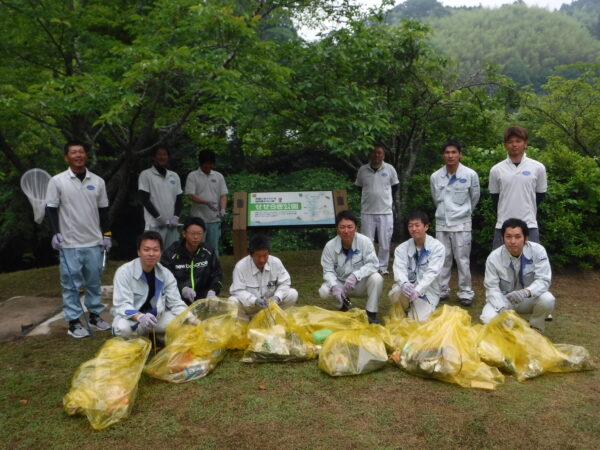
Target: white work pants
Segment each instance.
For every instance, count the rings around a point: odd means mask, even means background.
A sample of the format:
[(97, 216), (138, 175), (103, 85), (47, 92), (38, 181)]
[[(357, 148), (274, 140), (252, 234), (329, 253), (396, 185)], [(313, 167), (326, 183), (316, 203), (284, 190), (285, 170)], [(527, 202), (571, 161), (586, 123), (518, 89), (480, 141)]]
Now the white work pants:
[[(234, 296), (230, 296), (229, 300), (236, 302), (238, 306), (238, 319), (245, 321), (249, 321), (252, 317), (262, 309), (254, 304), (247, 306), (245, 305)], [(298, 297), (298, 293), (296, 289), (291, 288), (285, 297), (281, 299), (281, 303), (279, 305), (281, 308), (286, 309), (296, 304)]]
[(550, 292), (546, 292), (539, 296), (526, 299), (515, 307), (503, 308), (498, 311), (491, 303), (487, 302), (485, 304), (480, 317), (481, 322), (487, 323), (504, 309), (513, 309), (520, 314), (530, 314), (529, 321), (530, 325), (542, 331), (545, 329), (545, 318), (554, 311), (555, 303), (555, 298)]
[[(364, 278), (359, 282), (356, 285), (353, 291), (347, 294), (348, 298), (359, 297), (367, 297), (366, 310), (374, 313), (378, 312), (379, 299), (380, 299), (383, 288), (383, 277), (378, 273), (374, 273), (369, 276)], [(336, 298), (331, 295), (330, 290), (326, 283), (323, 283), (319, 290), (319, 294), (322, 299), (333, 299), (334, 305), (338, 310), (343, 306)]]
[(427, 296), (422, 296), (410, 303), (409, 300), (406, 296), (402, 294), (400, 286), (394, 284), (388, 295), (390, 299), (391, 303), (400, 303), (409, 318), (419, 321), (424, 321), (428, 319), (431, 314), (438, 307), (439, 299), (430, 300)]
[(453, 260), (456, 261), (458, 276), (458, 298), (472, 300), (474, 296), (471, 283), (470, 263), (471, 243), (471, 231), (457, 231), (453, 232), (447, 231), (436, 231), (436, 238), (445, 245), (445, 255), (444, 264), (440, 274), (441, 296), (445, 297), (449, 296), (450, 292), (449, 284)]
[(389, 260), (391, 240), (393, 232), (393, 214), (363, 214), (361, 217), (361, 233), (368, 237), (374, 243), (375, 234), (377, 233), (378, 239), (378, 251), (379, 267), (381, 271), (387, 271)]
[[(141, 336), (148, 336), (152, 331), (140, 325), (137, 321), (124, 318), (118, 318), (113, 321), (112, 328), (113, 335), (125, 338), (133, 338)], [(153, 331), (162, 336), (165, 332), (167, 326), (176, 316), (171, 311), (167, 310), (157, 318), (157, 324)]]

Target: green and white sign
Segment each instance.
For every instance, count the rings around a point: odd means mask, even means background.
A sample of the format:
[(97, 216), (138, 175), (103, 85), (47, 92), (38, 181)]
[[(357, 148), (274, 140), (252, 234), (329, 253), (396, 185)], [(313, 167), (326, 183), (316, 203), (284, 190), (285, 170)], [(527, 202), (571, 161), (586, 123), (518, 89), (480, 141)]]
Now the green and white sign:
[(253, 227), (280, 226), (296, 226), (335, 225), (335, 211), (332, 191), (308, 191), (304, 192), (280, 192), (248, 193), (248, 226)]

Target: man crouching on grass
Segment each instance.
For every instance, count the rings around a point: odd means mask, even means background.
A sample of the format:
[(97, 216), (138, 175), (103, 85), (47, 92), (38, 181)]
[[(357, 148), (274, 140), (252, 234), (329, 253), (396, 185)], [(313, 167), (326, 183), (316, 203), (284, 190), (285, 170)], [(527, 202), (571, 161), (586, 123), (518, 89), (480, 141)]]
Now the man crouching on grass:
[(546, 251), (542, 245), (528, 241), (529, 228), (523, 220), (511, 218), (504, 222), (501, 229), (503, 245), (492, 252), (487, 258), (484, 283), (486, 291), (486, 303), (479, 318), (483, 323), (487, 323), (500, 312), (505, 309), (512, 309), (521, 314), (530, 314), (529, 323), (533, 328), (543, 331), (546, 317), (553, 312), (555, 304), (555, 298), (549, 291), (551, 280), (551, 268)]
[(114, 276), (113, 305), (111, 312), (114, 317), (112, 327), (114, 336), (131, 337), (147, 335), (152, 331), (163, 334), (168, 323), (186, 308), (186, 304), (182, 300), (179, 293), (176, 280), (172, 273), (158, 262), (161, 256), (163, 243), (160, 234), (154, 231), (146, 231), (137, 238), (138, 258), (119, 267)]

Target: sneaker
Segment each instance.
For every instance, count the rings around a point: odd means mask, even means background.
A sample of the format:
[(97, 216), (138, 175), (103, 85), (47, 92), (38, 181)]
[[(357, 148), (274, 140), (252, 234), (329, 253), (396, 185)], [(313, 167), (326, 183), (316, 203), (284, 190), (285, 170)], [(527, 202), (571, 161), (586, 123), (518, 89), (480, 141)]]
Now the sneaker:
[(89, 318), (89, 322), (90, 326), (98, 330), (102, 331), (106, 331), (110, 329), (111, 325), (105, 321), (98, 315), (91, 313), (90, 312)]
[(80, 338), (84, 338), (90, 336), (90, 335), (89, 331), (84, 328), (79, 321), (80, 320), (73, 320), (75, 321), (70, 321), (69, 324), (68, 334), (73, 337), (78, 339)]
[(389, 271), (386, 269), (380, 269), (379, 272), (379, 274), (383, 276), (388, 275), (389, 275)]
[(552, 314), (550, 314), (545, 318), (546, 319), (544, 320), (549, 322), (553, 321), (553, 317)]
[(366, 311), (368, 318), (369, 325), (370, 324), (379, 324), (379, 322), (377, 318), (377, 313)]
[(441, 302), (445, 301), (449, 299), (449, 294), (444, 294), (440, 296), (439, 301), (440, 302)]
[(473, 299), (464, 298), (460, 298), (459, 301), (461, 305), (467, 307), (472, 305), (473, 301)]

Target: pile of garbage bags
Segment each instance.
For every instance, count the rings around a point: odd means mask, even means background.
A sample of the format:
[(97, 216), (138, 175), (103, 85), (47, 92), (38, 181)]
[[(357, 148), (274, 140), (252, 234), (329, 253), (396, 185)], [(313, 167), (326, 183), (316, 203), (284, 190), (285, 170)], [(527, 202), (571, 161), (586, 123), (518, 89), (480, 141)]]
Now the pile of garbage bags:
[(196, 301), (170, 323), (165, 334), (165, 346), (146, 363), (151, 347), (150, 340), (143, 338), (128, 340), (113, 338), (106, 341), (95, 358), (82, 364), (75, 373), (70, 392), (62, 399), (67, 414), (85, 413), (94, 429), (102, 429), (127, 417), (132, 408), (142, 369), (147, 375), (172, 383), (182, 383), (195, 380), (211, 373), (229, 350), (244, 350), (241, 362), (248, 363), (288, 362), (318, 359), (318, 367), (330, 376), (360, 375), (384, 368), (390, 364), (416, 376), (435, 379), (468, 388), (493, 389), (504, 382), (505, 374), (514, 375), (519, 382), (549, 372), (569, 372), (595, 369), (586, 348), (565, 344), (555, 344), (535, 330), (514, 311), (503, 311), (486, 325), (472, 325), (468, 312), (458, 307), (445, 305), (435, 311), (427, 321), (420, 322), (407, 318), (400, 307), (392, 306), (383, 326), (370, 324), (364, 310), (354, 309), (347, 312), (331, 311), (314, 306), (292, 307), (284, 311), (273, 301), (248, 323), (238, 319), (237, 305), (229, 300), (212, 298)]

